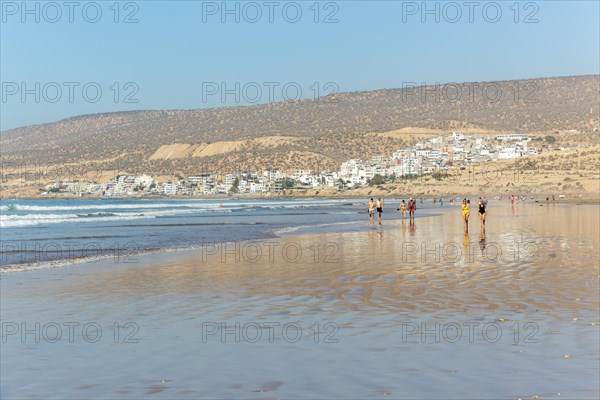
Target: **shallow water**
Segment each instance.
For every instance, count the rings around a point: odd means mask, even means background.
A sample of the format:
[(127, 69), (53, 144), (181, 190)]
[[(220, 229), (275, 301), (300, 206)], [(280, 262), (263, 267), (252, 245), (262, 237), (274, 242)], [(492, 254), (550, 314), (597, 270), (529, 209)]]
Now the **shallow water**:
[[(9, 274), (2, 276), (2, 398), (430, 398), (448, 399), (495, 398), (596, 398), (600, 395), (599, 266), (599, 207), (528, 204), (514, 208), (501, 204), (490, 207), (485, 235), (481, 232), (476, 214), (471, 216), (469, 235), (464, 234), (458, 207), (409, 222), (384, 220), (381, 224), (340, 225), (334, 229), (299, 228), (283, 237), (183, 252), (154, 254), (138, 258), (138, 263), (124, 264), (107, 260), (71, 267)], [(34, 333), (22, 336), (23, 327), (34, 331), (39, 321), (39, 344)], [(68, 327), (72, 321), (73, 335), (71, 344)]]
[[(138, 255), (157, 250), (191, 248), (214, 242), (272, 238), (279, 232), (289, 232), (302, 228), (309, 228), (310, 233), (322, 229), (337, 229), (337, 224), (354, 225), (364, 219), (367, 200), (347, 199), (262, 199), (258, 200), (227, 198), (223, 199), (134, 199), (112, 200), (0, 200), (0, 226), (2, 233), (0, 252), (0, 273), (53, 267), (61, 265), (113, 257), (130, 261)], [(429, 201), (420, 214), (426, 213), (436, 209)]]

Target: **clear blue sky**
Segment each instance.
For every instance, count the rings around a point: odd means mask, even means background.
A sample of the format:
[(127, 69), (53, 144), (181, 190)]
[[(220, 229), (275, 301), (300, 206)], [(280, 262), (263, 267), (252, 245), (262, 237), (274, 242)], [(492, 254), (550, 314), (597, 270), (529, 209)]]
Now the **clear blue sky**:
[[(119, 14), (115, 15), (114, 1), (78, 2), (72, 9), (61, 0), (49, 6), (46, 2), (27, 2), (29, 13), (22, 8), (22, 2), (3, 1), (0, 45), (2, 93), (0, 130), (53, 121), (82, 114), (141, 109), (189, 109), (269, 102), (269, 84), (277, 101), (283, 98), (283, 86), (288, 84), (287, 98), (296, 98), (296, 88), (302, 89), (302, 98), (312, 98), (315, 93), (314, 82), (320, 85), (320, 94), (402, 87), (406, 82), (437, 83), (503, 80), (568, 75), (598, 74), (600, 69), (600, 10), (598, 1), (540, 1), (534, 2), (478, 1), (472, 6), (465, 5), (465, 1), (425, 3), (432, 13), (425, 15), (424, 2), (388, 1), (321, 1), (315, 8), (315, 1), (290, 2), (261, 0), (249, 5), (245, 2), (227, 2), (227, 8), (239, 10), (239, 24), (235, 14), (224, 14), (223, 2), (189, 1), (152, 1), (118, 2)], [(240, 103), (232, 93), (222, 99), (220, 85), (224, 84), (235, 92), (236, 81), (239, 85)], [(137, 23), (123, 23), (128, 16)], [(85, 98), (82, 87), (89, 83)], [(30, 91), (23, 99), (23, 88)], [(328, 16), (333, 23), (323, 23)], [(103, 94), (96, 96), (98, 86)], [(296, 18), (298, 8), (303, 14)]]

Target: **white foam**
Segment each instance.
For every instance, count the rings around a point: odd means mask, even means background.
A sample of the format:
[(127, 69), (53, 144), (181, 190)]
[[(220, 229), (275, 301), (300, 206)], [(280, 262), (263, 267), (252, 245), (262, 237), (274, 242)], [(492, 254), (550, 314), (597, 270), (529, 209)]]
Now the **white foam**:
[(142, 209), (165, 208), (189, 208), (193, 207), (200, 208), (217, 208), (219, 205), (204, 203), (200, 203), (196, 204), (192, 203), (183, 203), (179, 204), (175, 202), (173, 203), (150, 203), (144, 204), (140, 203), (132, 204), (95, 204), (71, 206), (35, 206), (15, 204), (10, 206), (2, 206), (2, 210), (29, 211), (65, 211), (102, 210), (125, 209)]
[[(15, 214), (0, 214), (0, 228), (12, 228), (45, 224), (57, 224), (61, 223), (136, 220), (156, 217), (208, 212), (232, 212), (232, 208), (254, 210), (258, 207), (273, 209), (290, 209), (311, 206), (332, 206), (340, 202), (329, 200), (299, 200), (261, 201), (252, 200), (247, 202), (227, 200), (223, 202), (190, 200), (165, 203), (156, 203), (141, 201), (134, 204), (116, 204), (112, 202), (105, 204), (85, 204), (64, 206), (56, 205), (21, 205), (17, 203), (1, 206), (2, 211), (18, 212)], [(79, 213), (57, 214), (56, 211), (74, 211)], [(30, 214), (22, 214), (21, 211), (34, 211)], [(103, 216), (102, 212), (113, 214)], [(119, 212), (114, 210), (129, 210)]]
[(207, 212), (230, 212), (230, 210), (213, 210), (175, 209), (173, 210), (161, 210), (109, 213), (112, 215), (104, 215), (101, 213), (89, 213), (89, 216), (84, 213), (80, 214), (26, 214), (22, 215), (16, 214), (4, 215), (0, 215), (0, 227), (4, 228), (29, 226), (42, 224), (77, 223), (83, 223), (103, 221), (111, 221), (134, 220), (153, 218), (162, 216), (179, 215)]
[[(89, 256), (73, 259), (61, 259), (42, 262), (38, 262), (17, 264), (11, 264), (0, 267), (0, 275), (17, 272), (40, 270), (41, 269), (67, 267), (79, 264), (88, 263), (95, 263), (101, 260), (113, 258), (115, 254), (103, 254), (105, 255)], [(142, 250), (131, 256), (138, 257), (153, 253), (178, 251), (183, 250), (180, 248), (170, 248), (166, 249), (162, 249)]]
[(275, 231), (275, 235), (280, 236), (284, 236), (284, 235), (292, 233), (301, 229), (312, 228), (326, 227), (335, 226), (350, 225), (363, 224), (363, 221), (350, 221), (348, 222), (326, 223), (322, 224), (306, 225), (301, 225), (292, 227), (288, 227), (280, 229)]

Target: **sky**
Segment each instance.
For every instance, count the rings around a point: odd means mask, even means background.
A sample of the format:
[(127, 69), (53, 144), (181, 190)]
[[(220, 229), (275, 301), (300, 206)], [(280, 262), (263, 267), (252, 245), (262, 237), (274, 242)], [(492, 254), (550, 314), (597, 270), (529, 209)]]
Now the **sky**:
[(600, 2), (596, 1), (427, 1), (186, 1), (2, 1), (0, 32), (0, 79), (2, 86), (0, 117), (0, 130), (55, 121), (77, 115), (119, 111), (161, 109), (193, 109), (256, 104), (321, 96), (338, 92), (361, 91), (455, 82), (478, 82), (600, 73)]

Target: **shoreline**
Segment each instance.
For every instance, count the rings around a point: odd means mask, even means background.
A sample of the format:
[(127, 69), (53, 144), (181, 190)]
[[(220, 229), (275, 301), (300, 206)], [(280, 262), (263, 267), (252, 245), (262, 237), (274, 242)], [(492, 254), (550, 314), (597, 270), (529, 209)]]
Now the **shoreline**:
[[(274, 196), (266, 195), (208, 196), (135, 196), (125, 197), (103, 198), (95, 196), (36, 196), (4, 197), (0, 196), (0, 201), (19, 201), (44, 200), (49, 201), (53, 200), (86, 201), (95, 200), (110, 201), (151, 200), (291, 200), (314, 199), (330, 200), (357, 199), (366, 199), (370, 197), (377, 197), (399, 199), (414, 197), (429, 200), (435, 198), (442, 198), (444, 199), (466, 197), (466, 198), (479, 197), (481, 194), (450, 193), (441, 195), (410, 193), (403, 195), (395, 193), (386, 193), (380, 192), (368, 194), (362, 193), (354, 193), (350, 190), (341, 192), (338, 194), (329, 194), (325, 195), (311, 194), (278, 195)], [(549, 203), (564, 204), (600, 204), (600, 193), (581, 193), (579, 198), (576, 194), (569, 194), (562, 198), (557, 198), (554, 202), (550, 199)], [(551, 197), (553, 194), (539, 194), (535, 196), (526, 196), (526, 203), (534, 202), (539, 203), (546, 202), (545, 197)], [(500, 201), (504, 201), (508, 199), (508, 195), (491, 193), (493, 194), (484, 194), (489, 198), (500, 197)]]
[[(202, 251), (212, 249), (213, 244), (224, 248), (229, 245), (244, 246), (253, 243), (267, 243), (271, 241), (285, 241), (295, 238), (301, 240), (314, 235), (342, 234), (352, 232), (363, 232), (375, 229), (381, 231), (392, 229), (396, 229), (404, 222), (408, 223), (409, 218), (401, 218), (387, 219), (383, 217), (381, 226), (375, 221), (371, 222), (367, 219), (359, 219), (355, 221), (329, 224), (326, 225), (339, 228), (331, 230), (319, 230), (319, 226), (296, 226), (265, 232), (264, 238), (243, 239), (232, 241), (227, 241), (199, 243), (184, 247), (169, 247), (145, 249), (126, 256), (135, 258), (132, 262), (113, 262), (109, 260), (116, 256), (111, 253), (95, 256), (83, 256), (72, 259), (61, 259), (28, 263), (8, 264), (0, 268), (0, 276), (4, 277), (13, 274), (50, 270), (64, 269), (77, 266), (88, 266), (104, 264), (106, 266), (121, 264), (141, 265), (154, 264), (153, 257), (164, 259), (173, 254), (177, 260), (181, 260), (192, 255), (202, 255)], [(420, 220), (432, 217), (452, 211), (452, 207), (444, 207), (439, 209), (432, 209), (433, 213), (417, 214), (414, 219)], [(362, 229), (354, 230), (343, 229), (348, 226), (362, 226)], [(401, 214), (394, 209), (393, 215)], [(312, 230), (297, 233), (307, 228)]]
[[(230, 244), (238, 244), (242, 246), (254, 242), (266, 242), (270, 240), (284, 240), (293, 236), (303, 237), (312, 235), (329, 234), (342, 234), (350, 232), (376, 230), (385, 231), (390, 229), (396, 229), (409, 221), (408, 215), (404, 220), (395, 207), (388, 205), (382, 219), (382, 225), (378, 224), (375, 216), (375, 221), (371, 223), (359, 213), (355, 221), (317, 225), (301, 225), (265, 231), (263, 238), (243, 239), (232, 241), (200, 242), (183, 247), (166, 247), (142, 249), (126, 256), (137, 259), (130, 264), (139, 264), (138, 257), (146, 261), (154, 257), (164, 258), (177, 254), (175, 258), (180, 259), (187, 254), (200, 254), (210, 245), (226, 246)], [(65, 258), (54, 260), (26, 262), (5, 265), (0, 268), (0, 276), (5, 276), (23, 272), (28, 272), (44, 270), (53, 270), (88, 264), (118, 264), (109, 260), (117, 256), (108, 250), (106, 254)], [(416, 220), (422, 220), (436, 216), (449, 214), (455, 211), (459, 215), (460, 205), (457, 201), (452, 207), (448, 202), (443, 206), (437, 206), (427, 207), (424, 214), (417, 208)], [(599, 201), (582, 199), (564, 199), (551, 202), (530, 200), (518, 205), (517, 208), (535, 205), (539, 206), (564, 205), (599, 205)], [(495, 202), (494, 209), (507, 209), (511, 206), (504, 200), (491, 200)], [(471, 224), (477, 225), (477, 216), (472, 213)], [(401, 199), (395, 197), (386, 201), (395, 203)], [(425, 201), (431, 204), (431, 197), (424, 197)], [(321, 198), (342, 201), (345, 199), (326, 198)], [(354, 228), (360, 227), (357, 231), (346, 227)], [(119, 262), (119, 264), (128, 264), (128, 262)], [(346, 200), (354, 200), (352, 197)], [(78, 198), (72, 200), (82, 200)]]

